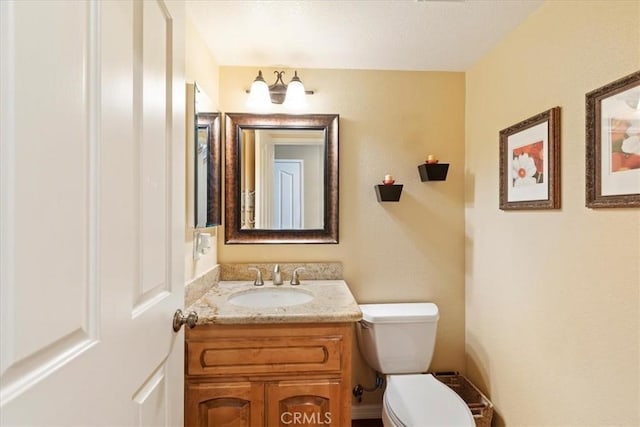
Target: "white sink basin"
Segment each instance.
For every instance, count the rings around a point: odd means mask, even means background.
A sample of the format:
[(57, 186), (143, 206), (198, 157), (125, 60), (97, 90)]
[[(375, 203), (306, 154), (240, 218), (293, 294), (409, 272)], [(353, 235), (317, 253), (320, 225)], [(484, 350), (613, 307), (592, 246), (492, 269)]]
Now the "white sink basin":
[(290, 288), (273, 288), (256, 288), (235, 293), (229, 296), (227, 300), (230, 303), (239, 306), (251, 308), (267, 308), (293, 306), (308, 303), (314, 299), (314, 295), (310, 292), (302, 289)]

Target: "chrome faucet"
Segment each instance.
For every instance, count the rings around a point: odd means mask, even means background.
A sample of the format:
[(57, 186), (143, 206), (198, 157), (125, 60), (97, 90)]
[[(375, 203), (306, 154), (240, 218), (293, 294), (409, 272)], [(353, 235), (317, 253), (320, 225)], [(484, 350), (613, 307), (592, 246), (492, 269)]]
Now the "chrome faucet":
[(273, 274), (273, 284), (276, 285), (282, 285), (283, 283), (280, 267), (277, 263), (274, 267)]
[(300, 282), (298, 273), (299, 271), (303, 271), (306, 269), (303, 267), (298, 267), (293, 270), (292, 277), (290, 283), (292, 285), (300, 285)]
[(254, 286), (263, 286), (264, 284), (263, 277), (262, 279), (262, 274), (260, 269), (255, 267), (249, 267), (248, 270), (252, 271), (256, 271), (256, 278), (254, 281)]

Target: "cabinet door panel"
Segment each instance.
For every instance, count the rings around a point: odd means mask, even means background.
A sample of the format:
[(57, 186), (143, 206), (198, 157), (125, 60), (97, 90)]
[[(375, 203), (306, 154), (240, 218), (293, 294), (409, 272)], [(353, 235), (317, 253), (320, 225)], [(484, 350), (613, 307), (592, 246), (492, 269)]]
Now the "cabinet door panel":
[(196, 427), (264, 427), (264, 385), (260, 383), (238, 382), (236, 383), (189, 384), (187, 388), (186, 397), (185, 426)]
[(267, 384), (267, 425), (286, 427), (292, 425), (303, 425), (311, 427), (340, 426), (340, 404), (341, 384), (340, 380), (309, 380), (305, 381), (284, 381)]

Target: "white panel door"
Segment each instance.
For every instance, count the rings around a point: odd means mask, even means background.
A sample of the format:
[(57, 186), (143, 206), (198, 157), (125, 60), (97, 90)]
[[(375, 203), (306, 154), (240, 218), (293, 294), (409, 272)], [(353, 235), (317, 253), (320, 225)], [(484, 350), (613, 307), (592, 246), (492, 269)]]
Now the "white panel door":
[(303, 189), (303, 164), (302, 160), (276, 159), (273, 163), (273, 221), (272, 228), (277, 229), (300, 229), (304, 228)]
[(0, 425), (154, 426), (183, 424), (183, 335), (174, 333), (170, 325), (174, 311), (183, 305), (184, 143), (184, 3), (164, 1), (0, 0)]

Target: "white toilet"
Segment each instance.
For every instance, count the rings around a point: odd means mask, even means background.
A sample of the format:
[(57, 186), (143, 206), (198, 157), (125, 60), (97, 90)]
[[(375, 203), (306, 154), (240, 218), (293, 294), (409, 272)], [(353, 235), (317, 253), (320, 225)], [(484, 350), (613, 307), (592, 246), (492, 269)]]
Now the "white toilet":
[(383, 399), (382, 420), (385, 427), (430, 427), (459, 426), (472, 427), (476, 425), (467, 404), (451, 389), (430, 374), (424, 374), (429, 368), (435, 345), (437, 322), (439, 318), (438, 307), (432, 303), (396, 303), (392, 304), (368, 304), (360, 305), (364, 318), (358, 323), (357, 336), (361, 352), (369, 365), (378, 372), (385, 375), (387, 385)]

